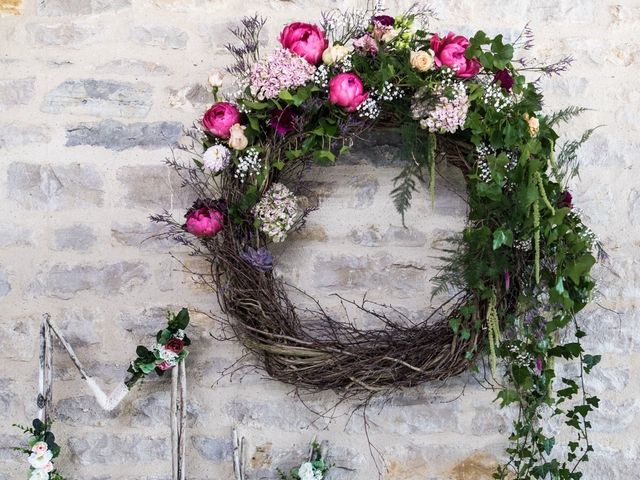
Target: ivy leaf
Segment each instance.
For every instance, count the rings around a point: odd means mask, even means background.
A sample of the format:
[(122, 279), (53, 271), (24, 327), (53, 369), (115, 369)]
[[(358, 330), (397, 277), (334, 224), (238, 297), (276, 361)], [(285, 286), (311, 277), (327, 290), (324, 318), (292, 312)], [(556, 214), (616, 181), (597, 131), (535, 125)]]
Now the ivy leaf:
[(170, 329), (176, 330), (178, 329), (185, 330), (189, 323), (189, 314), (187, 308), (182, 308), (169, 323)]
[(329, 150), (319, 150), (313, 153), (313, 158), (315, 162), (321, 165), (327, 165), (332, 164), (336, 161), (336, 156)]
[(497, 250), (499, 248), (504, 245), (511, 247), (513, 240), (513, 232), (509, 229), (505, 229), (501, 228), (493, 232), (493, 250)]
[(580, 277), (589, 273), (592, 267), (596, 262), (595, 258), (589, 254), (585, 254), (576, 259), (572, 264), (565, 268), (565, 273), (577, 286), (580, 282)]
[(584, 369), (587, 374), (590, 373), (594, 366), (595, 367), (601, 360), (601, 355), (593, 355), (587, 354), (583, 356), (584, 368)]
[(512, 389), (505, 389), (498, 392), (497, 399), (501, 401), (500, 408), (504, 407), (519, 400), (518, 392)]

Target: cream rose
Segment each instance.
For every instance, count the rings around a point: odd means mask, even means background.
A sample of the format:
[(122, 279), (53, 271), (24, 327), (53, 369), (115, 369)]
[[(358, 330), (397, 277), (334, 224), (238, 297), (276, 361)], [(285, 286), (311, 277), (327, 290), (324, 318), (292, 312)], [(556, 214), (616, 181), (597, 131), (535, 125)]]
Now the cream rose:
[(248, 144), (248, 140), (243, 131), (247, 128), (237, 123), (231, 127), (230, 132), (230, 137), (228, 142), (230, 147), (236, 150), (242, 150), (246, 148)]
[(349, 48), (345, 46), (336, 44), (325, 49), (322, 56), (323, 63), (327, 65), (331, 65), (341, 60), (346, 57), (349, 53)]
[(540, 126), (539, 119), (536, 117), (530, 117), (529, 114), (524, 114), (523, 117), (528, 124), (529, 130), (529, 132), (532, 137), (536, 137), (538, 135)]
[(386, 31), (381, 37), (381, 41), (385, 43), (389, 43), (391, 42), (399, 35), (400, 31), (399, 29), (391, 28)]
[(433, 67), (434, 63), (434, 59), (432, 54), (426, 51), (412, 51), (410, 55), (410, 63), (412, 67), (416, 70), (421, 72), (425, 72), (429, 70)]

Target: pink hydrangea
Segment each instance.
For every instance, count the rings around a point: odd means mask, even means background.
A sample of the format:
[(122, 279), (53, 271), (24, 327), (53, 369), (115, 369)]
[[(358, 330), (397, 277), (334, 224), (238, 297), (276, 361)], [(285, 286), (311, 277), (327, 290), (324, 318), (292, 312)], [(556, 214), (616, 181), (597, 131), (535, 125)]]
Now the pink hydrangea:
[(454, 87), (454, 94), (453, 98), (449, 98), (440, 92), (438, 101), (432, 110), (430, 110), (426, 118), (420, 121), (420, 125), (432, 132), (436, 132), (445, 133), (443, 132), (453, 133), (463, 126), (466, 120), (470, 104), (468, 96), (464, 85), (461, 82)]
[(303, 86), (312, 79), (316, 69), (316, 67), (308, 62), (303, 58), (285, 49), (281, 48), (275, 51), (271, 56), (251, 66), (250, 81), (250, 87), (251, 93), (259, 99), (269, 99), (276, 98), (282, 90), (285, 90)]

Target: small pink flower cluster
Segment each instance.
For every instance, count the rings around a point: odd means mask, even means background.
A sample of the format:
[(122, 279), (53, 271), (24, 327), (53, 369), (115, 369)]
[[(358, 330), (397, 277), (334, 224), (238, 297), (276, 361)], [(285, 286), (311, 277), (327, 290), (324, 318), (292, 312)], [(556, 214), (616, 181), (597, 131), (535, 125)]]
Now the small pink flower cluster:
[(464, 84), (458, 83), (454, 88), (454, 96), (451, 100), (441, 92), (435, 92), (439, 97), (438, 101), (432, 110), (428, 113), (427, 117), (420, 121), (421, 127), (427, 129), (431, 132), (438, 132), (442, 133), (446, 132), (453, 133), (463, 126), (466, 120), (470, 104), (468, 96)]
[(281, 91), (302, 86), (311, 80), (315, 72), (316, 67), (297, 54), (283, 48), (279, 48), (268, 58), (251, 66), (250, 83), (250, 87), (251, 93), (259, 99), (267, 99), (276, 98)]
[(284, 240), (288, 231), (292, 228), (299, 213), (299, 211), (296, 199), (292, 192), (285, 186), (279, 183), (274, 183), (254, 208), (253, 213), (260, 220), (261, 224), (260, 229), (270, 237), (275, 242), (280, 242)]

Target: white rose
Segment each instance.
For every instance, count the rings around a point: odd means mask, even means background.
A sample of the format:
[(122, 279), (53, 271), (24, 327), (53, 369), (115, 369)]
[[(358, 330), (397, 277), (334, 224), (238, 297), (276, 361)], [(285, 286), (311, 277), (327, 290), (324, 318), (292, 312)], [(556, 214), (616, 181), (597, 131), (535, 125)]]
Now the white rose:
[(236, 150), (241, 150), (245, 149), (248, 145), (248, 140), (243, 131), (247, 128), (239, 124), (234, 124), (230, 130), (230, 137), (228, 143), (230, 147)]
[(212, 72), (211, 72), (208, 77), (208, 81), (209, 85), (213, 88), (219, 88), (222, 86), (223, 80), (223, 75), (220, 71), (216, 70)]
[(51, 460), (53, 456), (52, 452), (48, 449), (46, 452), (40, 453), (32, 453), (28, 458), (30, 465), (35, 469), (41, 469), (45, 467)]
[(349, 48), (345, 46), (341, 45), (334, 45), (327, 48), (323, 51), (322, 59), (325, 65), (331, 65), (341, 60), (349, 54)]
[[(229, 149), (222, 145), (214, 145), (205, 151), (203, 155), (203, 162), (205, 167), (215, 173), (217, 173), (225, 169), (229, 164), (231, 156)], [(184, 336), (184, 332), (182, 332), (183, 338)]]
[(49, 474), (43, 469), (36, 469), (31, 472), (29, 479), (30, 480), (49, 480)]

